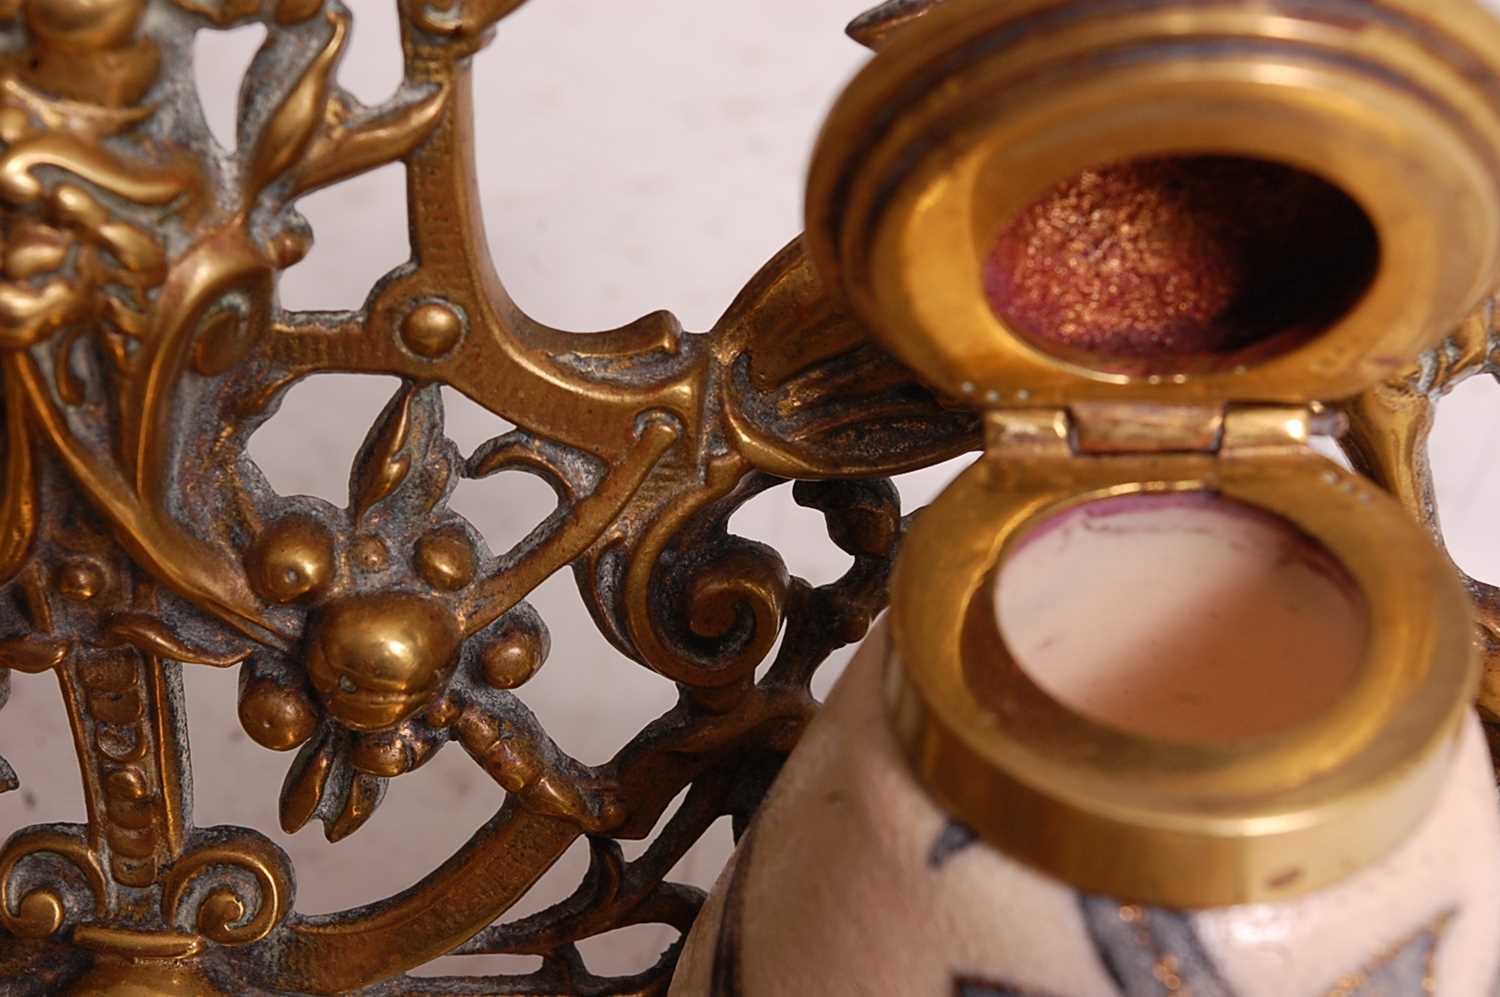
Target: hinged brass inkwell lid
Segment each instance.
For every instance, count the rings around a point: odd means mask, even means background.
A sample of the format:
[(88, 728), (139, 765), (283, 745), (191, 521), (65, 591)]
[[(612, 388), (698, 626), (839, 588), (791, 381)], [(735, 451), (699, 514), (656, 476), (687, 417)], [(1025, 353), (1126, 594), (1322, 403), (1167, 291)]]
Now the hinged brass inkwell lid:
[[(1327, 885), (1387, 854), (1424, 815), (1476, 686), (1469, 605), (1449, 563), (1395, 501), (1308, 446), (1337, 423), (1325, 406), (1390, 378), (1456, 324), (1493, 285), (1500, 256), (1500, 41), (1492, 21), (1473, 3), (1125, 2), (955, 0), (904, 29), (843, 95), (823, 133), (809, 186), (809, 244), (820, 269), (891, 350), (960, 403), (987, 413), (988, 453), (925, 512), (911, 533), (894, 581), (889, 697), (896, 726), (920, 779), (945, 806), (1006, 852), (1089, 891), (1165, 906), (1195, 907), (1287, 898)], [(1314, 550), (1363, 620), (1354, 664), (1330, 698), (1281, 725), (1186, 738), (1101, 719), (1048, 693), (1017, 660), (994, 611), (996, 576), (1061, 518), (1130, 498), (1166, 509), (1186, 496), (1278, 524)]]

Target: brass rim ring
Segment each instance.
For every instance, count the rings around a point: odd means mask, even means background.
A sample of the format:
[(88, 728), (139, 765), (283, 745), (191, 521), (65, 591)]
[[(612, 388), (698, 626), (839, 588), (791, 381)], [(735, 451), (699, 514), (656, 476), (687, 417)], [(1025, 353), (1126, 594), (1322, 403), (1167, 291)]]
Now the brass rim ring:
[(1364, 295), (1324, 332), (1265, 356), (1253, 353), (1211, 369), (1186, 368), (1149, 387), (1153, 402), (1199, 404), (1229, 398), (1296, 402), (1348, 397), (1390, 376), (1460, 320), (1491, 288), (1500, 259), (1500, 94), (1481, 81), (1500, 70), (1494, 57), (1497, 23), (1478, 9), (1456, 4), (1434, 11), (1420, 0), (1363, 4), (1346, 19), (1326, 17), (1304, 3), (1241, 4), (1226, 0), (1014, 0), (952, 0), (914, 24), (859, 75), (840, 98), (818, 143), (807, 194), (808, 246), (819, 272), (885, 345), (931, 384), (972, 404), (1052, 405), (1138, 396), (1148, 377), (1066, 359), (1031, 342), (994, 311), (983, 290), (981, 267), (996, 234), (1029, 203), (1084, 170), (1143, 159), (1211, 155), (1267, 160), (1319, 177), (1357, 201), (1377, 232), (1381, 256)]
[[(919, 779), (940, 804), (1011, 856), (1086, 891), (1161, 906), (1193, 908), (1287, 899), (1336, 882), (1385, 855), (1420, 822), (1441, 785), (1456, 731), (1478, 684), (1468, 600), (1451, 569), (1396, 503), (1363, 480), (1309, 454), (1249, 459), (1198, 457), (1148, 458), (1060, 463), (1056, 472), (1019, 473), (993, 459), (980, 460), (918, 518), (894, 576), (887, 692), (893, 725)], [(1212, 743), (1171, 742), (1106, 727), (1047, 695), (1018, 667), (1004, 644), (991, 599), (995, 572), (1031, 528), (1074, 506), (1107, 497), (1142, 492), (1208, 491), (1285, 519), (1321, 543), (1348, 571), (1369, 609), (1369, 643), (1356, 676), (1337, 704), (1310, 721), (1266, 735)]]

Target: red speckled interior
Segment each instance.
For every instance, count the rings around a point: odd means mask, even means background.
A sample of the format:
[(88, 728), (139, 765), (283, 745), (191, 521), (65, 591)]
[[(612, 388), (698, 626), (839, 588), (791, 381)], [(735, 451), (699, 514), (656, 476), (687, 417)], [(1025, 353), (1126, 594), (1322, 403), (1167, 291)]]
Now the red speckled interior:
[(1373, 280), (1379, 257), (1379, 239), (1369, 218), (1351, 196), (1313, 174), (1268, 161), (1217, 155), (1138, 160), (1089, 170), (1057, 186), (1022, 211), (999, 234), (982, 266), (985, 289), (994, 312), (1033, 344), (1066, 356), (1081, 355), (1106, 368), (1153, 373), (1207, 368), (1293, 347), (1333, 325), (1355, 304)]

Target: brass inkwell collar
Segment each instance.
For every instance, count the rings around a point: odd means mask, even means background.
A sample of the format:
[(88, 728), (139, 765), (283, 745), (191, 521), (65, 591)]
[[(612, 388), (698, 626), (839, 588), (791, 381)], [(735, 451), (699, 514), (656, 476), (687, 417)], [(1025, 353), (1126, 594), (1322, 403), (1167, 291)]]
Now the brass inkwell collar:
[[(897, 729), (919, 778), (941, 803), (1006, 852), (1089, 891), (1180, 908), (1286, 898), (1336, 882), (1403, 841), (1432, 801), (1477, 682), (1468, 601), (1449, 564), (1394, 500), (1310, 450), (1308, 437), (1328, 430), (1325, 402), (1348, 398), (1394, 376), (1459, 322), (1495, 284), (1500, 247), (1500, 30), (1476, 3), (1142, 0), (953, 0), (901, 30), (839, 99), (818, 145), (808, 192), (809, 246), (820, 271), (891, 350), (956, 401), (987, 412), (989, 451), (918, 519), (893, 580), (889, 697)], [(1325, 548), (1351, 580), (1370, 620), (1364, 656), (1342, 699), (1312, 719), (1273, 733), (1212, 743), (1184, 743), (1117, 730), (1085, 717), (1042, 691), (1012, 659), (991, 604), (997, 570), (1039, 524), (1100, 498), (1207, 492), (1277, 516)]]

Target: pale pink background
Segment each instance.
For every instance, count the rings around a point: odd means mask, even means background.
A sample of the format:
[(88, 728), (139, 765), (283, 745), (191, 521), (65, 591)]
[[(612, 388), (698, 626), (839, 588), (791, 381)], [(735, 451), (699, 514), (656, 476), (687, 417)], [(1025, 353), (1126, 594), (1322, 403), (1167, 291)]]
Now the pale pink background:
[[(608, 328), (660, 307), (673, 308), (689, 329), (706, 330), (748, 277), (799, 229), (804, 168), (820, 118), (866, 54), (842, 35), (842, 26), (866, 5), (859, 0), (536, 0), (502, 24), (494, 44), (478, 59), (479, 154), (485, 215), (497, 268), (522, 307), (551, 324), (578, 329)], [(259, 749), (243, 735), (235, 718), (235, 674), (188, 669), (197, 822), (258, 825), (290, 852), (299, 868), (298, 909), (322, 913), (378, 899), (409, 885), (458, 847), (500, 804), (500, 792), (458, 749), (448, 750), (422, 772), (393, 782), (386, 802), (370, 824), (344, 843), (330, 847), (315, 826), (288, 838), (274, 828), (277, 793), (290, 757)], [(624, 660), (597, 635), (566, 573), (545, 584), (533, 599), (552, 627), (553, 657), (523, 695), (564, 747), (588, 762), (603, 761), (673, 701), (671, 685)], [(300, 308), (357, 306), (375, 279), (407, 256), (401, 171), (394, 166), (304, 201), (319, 243), (282, 284), (283, 301)], [(392, 383), (329, 376), (295, 390), (279, 418), (257, 437), (254, 451), (279, 489), (343, 499), (349, 459)], [(1500, 543), (1485, 526), (1484, 514), (1500, 495), (1500, 436), (1488, 431), (1500, 418), (1500, 393), (1476, 380), (1452, 398), (1440, 422), (1434, 455), (1449, 534), (1461, 563), (1474, 573), (1500, 576)], [(0, 716), (0, 752), (16, 764), (24, 789), (0, 798), (0, 834), (32, 821), (82, 819), (75, 765), (52, 678), (15, 676), (13, 701)], [(848, 562), (822, 533), (820, 516), (794, 507), (783, 491), (756, 501), (734, 520), (737, 530), (782, 549), (793, 570), (818, 582), (834, 578)], [(551, 508), (551, 493), (533, 478), (467, 484), (455, 502), (500, 550), (526, 533)], [(341, 79), (367, 102), (389, 95), (400, 77), (392, 0), (358, 0), (357, 25)], [(199, 67), (211, 121), (230, 134), (234, 93), (257, 38), (249, 31), (203, 38)], [(671, 933), (644, 926), (584, 946), (597, 971), (632, 971), (650, 964)], [(505, 425), (469, 404), (449, 410), (450, 434), (467, 448), (503, 431)], [(728, 831), (722, 827), (678, 868), (678, 878), (707, 885), (728, 851)], [(529, 912), (571, 890), (585, 866), (580, 844), (516, 913)], [(909, 476), (901, 483), (909, 504), (925, 503), (956, 470), (955, 466)], [(447, 961), (444, 972), (478, 971), (473, 959)], [(827, 667), (823, 687), (846, 655)]]

